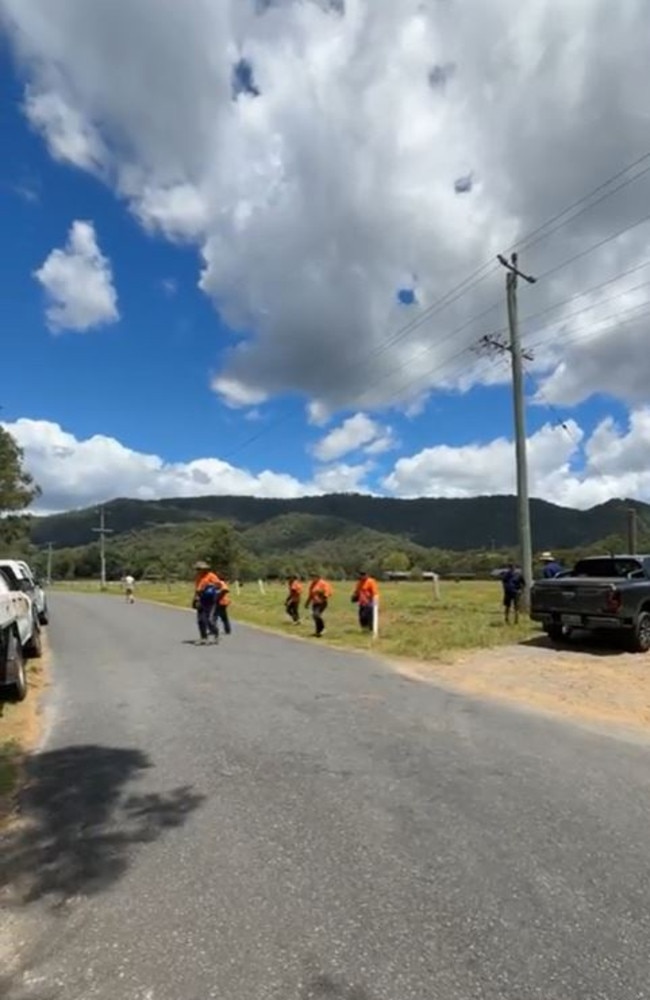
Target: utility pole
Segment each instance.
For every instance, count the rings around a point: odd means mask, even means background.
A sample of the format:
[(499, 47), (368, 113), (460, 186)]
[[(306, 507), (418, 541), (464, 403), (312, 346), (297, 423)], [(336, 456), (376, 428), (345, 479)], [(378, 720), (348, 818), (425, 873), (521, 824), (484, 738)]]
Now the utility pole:
[(628, 549), (628, 554), (633, 555), (637, 555), (638, 543), (638, 526), (637, 511), (634, 507), (629, 507), (626, 512), (627, 514), (627, 527)]
[(105, 511), (103, 506), (100, 507), (100, 527), (92, 529), (94, 533), (100, 534), (100, 551), (101, 569), (100, 586), (102, 590), (106, 590), (106, 568), (105, 545), (105, 539), (106, 535), (112, 533), (112, 529), (105, 528)]
[(528, 607), (530, 590), (533, 580), (532, 542), (529, 499), (524, 387), (523, 356), (518, 325), (517, 296), (517, 284), (520, 277), (531, 285), (537, 280), (519, 270), (517, 254), (513, 252), (509, 262), (504, 255), (498, 255), (498, 260), (507, 269), (506, 280), (507, 307), (509, 331), (509, 351), (511, 359), (516, 457), (518, 538), (521, 568), (526, 584), (524, 596), (525, 611)]
[(47, 543), (48, 548), (47, 553), (47, 561), (46, 580), (46, 584), (50, 587), (52, 580), (52, 572), (53, 550), (53, 544), (51, 541)]

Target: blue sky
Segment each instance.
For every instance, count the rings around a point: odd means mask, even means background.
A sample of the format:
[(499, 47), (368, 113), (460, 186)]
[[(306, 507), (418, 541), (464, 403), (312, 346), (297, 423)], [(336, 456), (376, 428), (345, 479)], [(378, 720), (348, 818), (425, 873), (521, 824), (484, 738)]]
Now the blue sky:
[[(454, 367), (449, 346), (437, 347), (469, 312), (470, 324), (460, 349), (506, 321), (504, 303), (482, 323), (471, 324), (471, 313), (484, 300), (467, 296), (387, 348), (411, 317), (417, 318), (485, 258), (486, 248), (474, 245), (472, 227), (493, 195), (467, 152), (449, 163), (447, 188), (426, 232), (403, 198), (413, 188), (412, 163), (398, 163), (403, 176), (402, 208), (398, 217), (387, 200), (373, 209), (351, 183), (345, 188), (290, 176), (310, 145), (276, 120), (268, 135), (281, 135), (287, 156), (281, 189), (276, 188), (277, 155), (247, 136), (248, 152), (232, 171), (228, 159), (255, 115), (263, 113), (273, 78), (269, 39), (257, 38), (250, 55), (224, 64), (223, 107), (236, 102), (238, 121), (223, 115), (229, 141), (219, 146), (211, 179), (200, 186), (190, 160), (173, 194), (201, 202), (200, 225), (170, 206), (158, 140), (135, 150), (127, 164), (109, 144), (120, 128), (127, 137), (130, 123), (104, 101), (84, 129), (97, 128), (106, 162), (91, 162), (68, 129), (61, 140), (60, 118), (46, 116), (54, 96), (69, 113), (91, 115), (90, 88), (71, 44), (66, 69), (75, 86), (56, 92), (56, 75), (39, 74), (14, 43), (13, 28), (29, 7), (47, 10), (39, 0), (25, 0), (24, 8), (3, 0), (12, 17), (0, 61), (0, 142), (11, 153), (0, 160), (4, 362), (15, 376), (4, 381), (2, 418), (15, 432), (45, 489), (44, 508), (107, 499), (106, 492), (156, 495), (168, 489), (230, 492), (230, 467), (251, 475), (244, 491), (273, 493), (273, 484), (259, 485), (265, 471), (284, 478), (278, 492), (346, 488), (408, 495), (433, 492), (451, 496), (508, 491), (512, 486), (512, 404), (507, 372), (467, 352)], [(610, 388), (602, 367), (582, 385), (569, 384), (561, 341), (566, 329), (547, 339), (548, 360), (540, 362), (528, 393), (542, 386), (543, 398), (527, 408), (534, 491), (559, 502), (589, 505), (621, 487), (643, 492), (639, 468), (602, 471), (606, 456), (598, 452), (613, 419), (619, 450), (632, 450), (631, 427), (642, 401)], [(89, 323), (83, 330), (53, 329), (45, 311), (53, 302), (34, 273), (66, 246), (74, 223), (89, 223), (116, 299), (117, 316)], [(132, 466), (122, 479), (119, 464), (92, 486), (71, 464), (57, 476), (57, 449), (73, 450), (79, 463), (97, 436), (114, 439)], [(581, 187), (563, 186), (560, 170), (546, 212), (541, 206), (519, 220), (515, 233), (561, 209)], [(448, 253), (459, 256), (452, 269), (429, 255), (446, 213), (453, 232), (465, 232)], [(189, 466), (200, 460), (212, 461), (203, 490), (166, 473), (167, 465)], [(322, 201), (306, 235), (277, 192), (297, 191), (300, 180), (303, 214)], [(366, 256), (332, 261), (322, 248), (331, 244), (343, 259), (350, 244), (367, 237)], [(368, 371), (344, 361), (351, 341), (367, 351)], [(381, 217), (398, 228), (372, 260)], [(503, 275), (496, 267), (486, 283), (486, 294), (503, 298)], [(54, 58), (45, 36), (32, 40), (42, 67)], [(357, 130), (367, 127), (368, 155), (382, 156), (370, 123), (358, 118)], [(161, 461), (155, 477), (144, 469), (140, 490), (137, 470), (151, 454)], [(126, 189), (126, 167), (144, 174), (140, 190)], [(239, 389), (266, 397), (260, 404), (237, 405)], [(441, 376), (420, 382), (420, 375), (440, 358)], [(343, 443), (347, 427), (350, 446), (322, 444), (334, 431)], [(377, 6), (377, 25), (388, 27), (387, 7)], [(573, 371), (588, 371), (585, 356), (573, 356)], [(571, 247), (598, 234), (569, 233)], [(544, 268), (544, 257), (531, 252), (531, 266)], [(285, 253), (287, 269), (278, 271), (274, 256)], [(462, 61), (454, 59), (453, 81), (462, 76)], [(258, 233), (243, 221), (263, 217)], [(521, 312), (526, 315), (528, 288), (521, 290)], [(109, 461), (96, 449), (89, 464)], [(176, 164), (179, 144), (164, 153)], [(394, 164), (389, 198), (400, 175)], [(233, 96), (233, 79), (248, 84)], [(26, 107), (26, 93), (44, 102)], [(502, 219), (504, 241), (513, 228)], [(341, 136), (355, 125), (341, 121)], [(352, 213), (356, 228), (343, 231)], [(103, 45), (100, 29), (91, 44)], [(590, 274), (578, 276), (586, 289)]]

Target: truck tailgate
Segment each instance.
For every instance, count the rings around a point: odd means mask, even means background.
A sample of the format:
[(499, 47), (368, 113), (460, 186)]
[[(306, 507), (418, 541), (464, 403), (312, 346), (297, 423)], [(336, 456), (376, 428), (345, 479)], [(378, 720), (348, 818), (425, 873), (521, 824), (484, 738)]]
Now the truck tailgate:
[(563, 620), (573, 615), (584, 616), (599, 616), (611, 613), (607, 606), (607, 597), (620, 581), (615, 579), (581, 580), (571, 580), (567, 579), (544, 582), (534, 586), (531, 596), (531, 615), (560, 615)]

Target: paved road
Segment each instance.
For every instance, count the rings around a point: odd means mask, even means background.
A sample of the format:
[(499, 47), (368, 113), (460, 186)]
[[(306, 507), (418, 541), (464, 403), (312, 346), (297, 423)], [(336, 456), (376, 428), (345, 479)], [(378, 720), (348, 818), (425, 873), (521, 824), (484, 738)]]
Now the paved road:
[(218, 648), (192, 647), (193, 619), (177, 611), (96, 596), (56, 596), (53, 605), (54, 686), (45, 746), (34, 763), (29, 828), (4, 840), (1, 859), (8, 877), (0, 939), (20, 949), (20, 968), (0, 982), (10, 1000), (549, 1000), (639, 1000), (650, 996), (650, 751), (647, 747), (471, 700), (402, 679), (372, 661), (241, 629)]

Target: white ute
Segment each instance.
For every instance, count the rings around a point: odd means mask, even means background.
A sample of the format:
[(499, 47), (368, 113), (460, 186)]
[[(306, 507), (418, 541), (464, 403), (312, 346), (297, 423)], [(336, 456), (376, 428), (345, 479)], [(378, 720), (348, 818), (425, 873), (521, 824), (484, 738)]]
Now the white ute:
[(11, 589), (4, 575), (0, 572), (0, 696), (11, 700), (22, 701), (27, 693), (26, 657), (40, 655), (40, 632), (30, 597), (25, 593)]
[(49, 615), (46, 595), (44, 590), (28, 564), (22, 560), (0, 559), (0, 571), (5, 577), (12, 590), (20, 590), (29, 596), (36, 612), (40, 625), (47, 625)]

